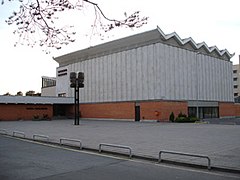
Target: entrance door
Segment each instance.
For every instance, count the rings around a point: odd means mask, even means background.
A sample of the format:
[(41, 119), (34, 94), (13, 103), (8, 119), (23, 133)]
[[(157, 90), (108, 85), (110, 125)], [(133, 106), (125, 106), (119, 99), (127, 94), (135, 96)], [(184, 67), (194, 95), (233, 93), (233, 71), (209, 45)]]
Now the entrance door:
[(135, 106), (135, 121), (140, 121), (140, 106)]

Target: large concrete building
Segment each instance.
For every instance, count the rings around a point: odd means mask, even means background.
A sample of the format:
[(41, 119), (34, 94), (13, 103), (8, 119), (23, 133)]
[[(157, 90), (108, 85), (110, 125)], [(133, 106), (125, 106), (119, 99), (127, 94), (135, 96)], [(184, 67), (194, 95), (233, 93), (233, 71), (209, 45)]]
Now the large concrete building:
[(240, 54), (239, 56), (239, 64), (233, 65), (233, 83), (234, 93), (234, 97), (237, 102), (239, 101), (240, 102), (239, 98), (240, 96)]
[(176, 115), (180, 112), (205, 118), (231, 116), (240, 116), (240, 107), (234, 104), (233, 89), (233, 75), (232, 64), (230, 60), (233, 55), (226, 50), (219, 50), (216, 46), (210, 47), (204, 42), (197, 44), (192, 38), (182, 39), (175, 33), (165, 34), (158, 26), (156, 29), (128, 37), (106, 43), (78, 51), (54, 58), (55, 61), (59, 63), (57, 70), (56, 85), (56, 95), (69, 97), (73, 97), (73, 89), (70, 88), (69, 76), (71, 72), (84, 72), (85, 76), (85, 87), (80, 90), (80, 109), (82, 117), (89, 118), (107, 118), (134, 119), (138, 120), (149, 119), (167, 120), (172, 111)]

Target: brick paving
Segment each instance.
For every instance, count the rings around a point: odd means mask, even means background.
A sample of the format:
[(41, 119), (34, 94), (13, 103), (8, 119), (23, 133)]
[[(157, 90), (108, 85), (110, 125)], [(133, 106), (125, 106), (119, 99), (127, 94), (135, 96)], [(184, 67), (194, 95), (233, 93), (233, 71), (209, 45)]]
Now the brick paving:
[[(106, 143), (119, 144), (129, 146), (133, 148), (133, 154), (143, 156), (157, 158), (160, 150), (180, 151), (181, 152), (208, 155), (212, 161), (212, 166), (231, 169), (240, 170), (240, 125), (198, 124), (187, 124), (169, 123), (147, 122), (112, 121), (106, 120), (81, 120), (79, 126), (73, 126), (73, 120), (54, 120), (52, 121), (13, 121), (15, 122), (0, 121), (0, 129), (6, 129), (10, 135), (14, 131), (20, 131), (25, 132), (27, 138), (32, 138), (33, 134), (41, 134), (48, 135), (53, 142), (59, 142), (60, 137), (69, 138), (80, 139), (85, 147), (94, 149), (98, 149), (99, 143)], [(180, 161), (184, 161), (199, 164), (206, 165), (206, 160), (195, 158), (187, 158), (182, 156), (168, 155), (163, 154), (163, 159), (167, 159)]]

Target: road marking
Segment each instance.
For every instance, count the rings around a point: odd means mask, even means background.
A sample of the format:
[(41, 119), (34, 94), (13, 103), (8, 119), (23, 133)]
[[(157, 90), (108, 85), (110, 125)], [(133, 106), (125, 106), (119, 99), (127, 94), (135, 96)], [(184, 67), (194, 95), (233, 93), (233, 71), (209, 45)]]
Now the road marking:
[(201, 173), (219, 176), (228, 178), (227, 177), (239, 179), (239, 176), (237, 175), (233, 175), (229, 173), (225, 174), (222, 172), (215, 172), (203, 170), (193, 169), (190, 167), (187, 168), (183, 167), (176, 166), (158, 163), (156, 162), (150, 162), (142, 160), (132, 159), (127, 158), (129, 157), (123, 158), (125, 157), (119, 157), (111, 155), (101, 154), (93, 152), (81, 150), (74, 149), (66, 147), (61, 146), (59, 145), (47, 144), (43, 142), (40, 142), (34, 141), (30, 139), (24, 139), (22, 138), (5, 135), (2, 135), (2, 136), (23, 141), (35, 144), (37, 144), (45, 146), (54, 148), (63, 149), (69, 151), (81, 153), (98, 156), (115, 159), (120, 160), (128, 161), (138, 163), (152, 165), (168, 168), (186, 171)]

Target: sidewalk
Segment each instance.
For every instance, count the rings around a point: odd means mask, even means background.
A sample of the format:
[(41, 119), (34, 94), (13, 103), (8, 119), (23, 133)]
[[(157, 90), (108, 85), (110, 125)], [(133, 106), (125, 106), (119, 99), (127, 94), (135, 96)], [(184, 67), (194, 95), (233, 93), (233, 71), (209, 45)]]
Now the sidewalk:
[[(205, 124), (188, 124), (168, 123), (146, 122), (137, 122), (97, 120), (81, 120), (79, 126), (73, 126), (73, 120), (55, 120), (51, 121), (20, 121), (8, 122), (0, 121), (0, 129), (6, 129), (9, 135), (14, 131), (20, 131), (25, 132), (27, 138), (32, 138), (33, 134), (41, 134), (50, 136), (50, 141), (59, 142), (60, 137), (78, 139), (82, 141), (84, 147), (95, 149), (98, 149), (99, 143), (104, 143), (119, 144), (132, 147), (134, 156), (135, 155), (157, 158), (160, 150), (178, 151), (188, 153), (208, 155), (212, 162), (212, 166), (231, 169), (240, 170), (240, 125), (227, 125)], [(206, 159), (193, 158), (182, 156), (163, 154), (162, 158), (167, 159), (194, 163), (203, 165), (207, 165)]]

